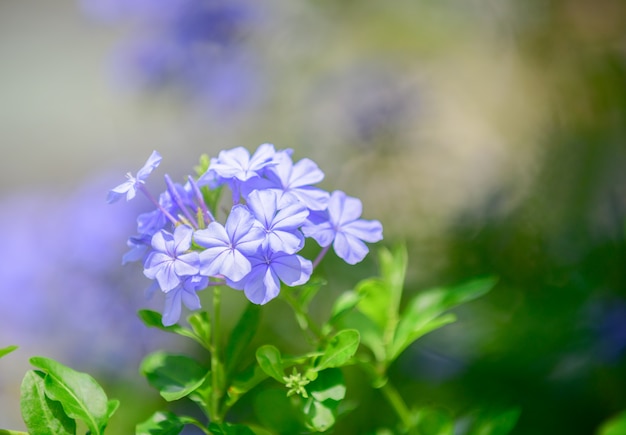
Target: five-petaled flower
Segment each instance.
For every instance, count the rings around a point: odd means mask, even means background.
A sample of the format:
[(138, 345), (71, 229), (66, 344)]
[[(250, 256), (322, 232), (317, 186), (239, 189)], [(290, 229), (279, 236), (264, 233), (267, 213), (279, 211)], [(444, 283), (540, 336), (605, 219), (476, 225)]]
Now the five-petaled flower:
[(198, 252), (190, 251), (193, 232), (191, 228), (185, 225), (179, 225), (175, 229), (173, 234), (162, 229), (154, 235), (151, 242), (154, 251), (150, 253), (146, 259), (144, 274), (149, 278), (157, 280), (162, 291), (166, 293), (175, 288), (181, 283), (183, 277), (195, 275), (199, 272), (199, 256)]
[(108, 192), (107, 202), (111, 203), (115, 202), (125, 195), (127, 200), (130, 200), (134, 198), (138, 189), (144, 184), (147, 178), (156, 167), (160, 164), (162, 157), (157, 151), (153, 151), (151, 155), (143, 166), (138, 172), (136, 178), (129, 172), (126, 176), (128, 180), (112, 189)]

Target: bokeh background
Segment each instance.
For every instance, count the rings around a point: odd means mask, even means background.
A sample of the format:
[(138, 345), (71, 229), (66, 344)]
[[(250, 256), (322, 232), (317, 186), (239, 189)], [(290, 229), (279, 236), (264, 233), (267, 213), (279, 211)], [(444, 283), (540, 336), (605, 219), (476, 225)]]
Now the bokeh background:
[[(0, 0), (0, 347), (16, 343), (21, 349), (0, 360), (0, 427), (20, 429), (19, 386), (31, 355), (48, 356), (96, 376), (123, 405), (111, 422), (111, 433), (127, 433), (162, 403), (136, 372), (141, 357), (155, 348), (194, 350), (142, 326), (134, 314), (140, 308), (160, 309), (163, 300), (145, 300), (144, 291), (148, 284), (137, 267), (119, 265), (137, 213), (150, 209), (146, 202), (105, 205), (106, 190), (122, 181), (127, 170), (135, 171), (155, 148), (165, 157), (151, 185), (159, 193), (164, 171), (176, 179), (189, 173), (201, 154), (242, 145), (252, 150), (265, 141), (294, 151), (295, 158), (312, 157), (326, 173), (322, 188), (343, 190), (364, 200), (365, 217), (383, 221), (386, 245), (406, 241), (410, 254), (407, 294), (439, 284), (453, 284), (485, 273), (501, 278), (493, 293), (458, 310), (459, 321), (416, 342), (391, 370), (411, 406), (440, 405), (458, 414), (474, 408), (520, 407), (522, 413), (514, 434), (589, 434), (626, 407), (626, 3), (616, 0), (398, 0), (394, 1), (182, 0), (161, 3), (144, 0), (61, 0), (54, 2)], [(329, 288), (316, 307), (321, 317), (335, 295), (376, 272), (376, 249), (370, 259), (352, 269), (328, 257)], [(386, 423), (386, 412), (377, 395), (364, 394), (354, 415), (363, 427)], [(274, 340), (289, 320), (265, 325), (260, 339)], [(235, 295), (226, 306), (236, 312), (244, 302)], [(302, 338), (295, 333), (279, 338), (291, 344)], [(277, 303), (268, 310), (286, 313)]]

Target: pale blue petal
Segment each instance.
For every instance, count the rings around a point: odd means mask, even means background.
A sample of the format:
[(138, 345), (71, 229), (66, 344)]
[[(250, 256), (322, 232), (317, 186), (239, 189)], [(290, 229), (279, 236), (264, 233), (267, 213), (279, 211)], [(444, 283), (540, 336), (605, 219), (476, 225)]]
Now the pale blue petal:
[(174, 253), (173, 246), (173, 236), (169, 233), (163, 230), (160, 230), (152, 236), (151, 243), (152, 246), (155, 251), (166, 253), (171, 257)]
[(248, 280), (244, 290), (246, 297), (252, 302), (256, 304), (265, 304), (278, 295), (280, 291), (280, 282), (271, 269), (265, 265), (260, 265), (256, 268), (254, 279)]
[(181, 282), (180, 277), (176, 274), (174, 266), (174, 261), (170, 261), (170, 264), (163, 264), (158, 270), (156, 274), (156, 278), (162, 291), (164, 292), (168, 292), (178, 286)]
[(383, 237), (382, 232), (382, 224), (376, 220), (366, 220), (360, 219), (346, 224), (341, 227), (341, 231), (345, 233), (353, 236), (366, 242), (372, 243), (380, 241)]
[(208, 248), (199, 253), (200, 273), (205, 276), (214, 276), (219, 274), (222, 264), (230, 249), (226, 247), (221, 246), (217, 247)]
[(160, 252), (152, 251), (148, 256), (145, 263), (145, 267), (144, 272), (145, 276), (151, 279), (155, 279), (158, 272), (161, 268), (166, 267), (168, 263), (172, 262), (172, 258), (166, 254)]
[(272, 223), (272, 227), (275, 229), (284, 229), (286, 230), (295, 229), (301, 226), (306, 220), (309, 214), (309, 212), (303, 204), (299, 203), (293, 203), (283, 207), (273, 216)]
[(330, 196), (328, 192), (315, 187), (306, 186), (286, 191), (284, 195), (293, 199), (293, 200), (301, 203), (309, 209), (318, 211), (326, 209), (328, 206), (329, 196)]
[(251, 212), (258, 221), (263, 224), (264, 228), (269, 229), (276, 213), (277, 205), (277, 198), (276, 193), (268, 190), (256, 190), (247, 195), (247, 204)]
[(330, 245), (333, 241), (335, 239), (336, 231), (329, 222), (325, 222), (317, 225), (306, 225), (302, 227), (302, 231), (306, 237), (310, 237), (314, 239), (321, 247), (325, 247)]
[(196, 291), (192, 290), (187, 290), (184, 286), (181, 291), (182, 297), (182, 301), (187, 308), (191, 310), (197, 310), (201, 308), (201, 303)]
[(197, 252), (189, 252), (191, 253), (180, 255), (174, 263), (174, 267), (175, 271), (178, 276), (183, 276), (196, 275), (199, 271), (199, 256)]
[(225, 227), (229, 239), (234, 246), (238, 243), (239, 239), (245, 237), (253, 225), (255, 220), (254, 218), (246, 206), (240, 205), (236, 205), (232, 209), (230, 214), (227, 219)]
[(182, 308), (181, 307), (181, 301), (182, 297), (181, 292), (184, 291), (180, 288), (173, 290), (166, 295), (164, 310), (162, 320), (163, 326), (169, 326), (173, 325), (177, 323), (180, 317)]
[(309, 278), (312, 272), (312, 263), (308, 260), (298, 255), (280, 255), (274, 257), (272, 260), (271, 267), (278, 277), (286, 284), (290, 286), (299, 285), (305, 283)]
[(360, 200), (356, 198), (347, 196), (343, 191), (334, 191), (331, 195), (328, 205), (328, 211), (331, 221), (338, 227), (345, 223), (353, 221), (361, 217), (362, 211), (362, 204)]
[(231, 243), (224, 227), (219, 222), (211, 222), (205, 229), (197, 230), (194, 234), (194, 241), (199, 245), (206, 248), (219, 247), (226, 247)]
[(304, 158), (299, 161), (293, 166), (289, 183), (291, 189), (316, 184), (324, 179), (324, 173), (319, 168), (317, 164), (308, 158)]
[(295, 230), (291, 231), (274, 231), (268, 234), (264, 246), (269, 248), (272, 252), (284, 252), (288, 254), (293, 254), (301, 250), (304, 245), (304, 238), (302, 234), (299, 230)]
[(162, 159), (161, 155), (157, 151), (153, 151), (152, 153), (142, 168), (138, 171), (137, 175), (137, 179), (144, 181), (150, 174), (160, 163)]
[(251, 262), (242, 254), (238, 250), (233, 250), (221, 256), (222, 262), (220, 266), (219, 273), (232, 280), (237, 281), (241, 280), (244, 276), (250, 272), (251, 268)]
[(353, 236), (339, 232), (336, 236), (333, 245), (334, 252), (347, 263), (353, 265), (363, 260), (369, 251), (368, 247), (359, 239)]

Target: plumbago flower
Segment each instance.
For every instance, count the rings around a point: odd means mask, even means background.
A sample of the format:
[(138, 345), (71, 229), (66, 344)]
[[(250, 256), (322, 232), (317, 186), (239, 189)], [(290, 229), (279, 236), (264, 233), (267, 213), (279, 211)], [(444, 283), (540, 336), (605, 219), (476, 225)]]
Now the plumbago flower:
[[(133, 198), (138, 189), (155, 204), (155, 211), (142, 214), (137, 218), (137, 234), (128, 239), (130, 250), (123, 256), (123, 263), (143, 260), (145, 277), (156, 280), (155, 286), (166, 294), (163, 322), (166, 327), (179, 321), (182, 303), (190, 310), (200, 309), (200, 301), (196, 293), (207, 287), (225, 284), (236, 290), (242, 290), (247, 298), (255, 304), (265, 304), (279, 295), (282, 285), (295, 286), (306, 283), (316, 267), (332, 246), (337, 255), (351, 265), (362, 261), (369, 251), (367, 244), (382, 240), (382, 225), (379, 221), (361, 219), (362, 202), (339, 191), (331, 193), (315, 186), (325, 175), (312, 160), (306, 158), (294, 163), (291, 150), (275, 150), (274, 145), (265, 143), (252, 154), (242, 147), (221, 151), (216, 158), (206, 159), (203, 169), (195, 177), (189, 176), (185, 184), (176, 183), (165, 174), (166, 189), (156, 200), (144, 186), (146, 179), (161, 160), (156, 150), (135, 178), (129, 175), (129, 181), (109, 191), (109, 199)], [(219, 197), (223, 187), (227, 187), (232, 193), (232, 204), (223, 219), (216, 219)], [(313, 238), (323, 248), (313, 261), (298, 255), (307, 237)]]

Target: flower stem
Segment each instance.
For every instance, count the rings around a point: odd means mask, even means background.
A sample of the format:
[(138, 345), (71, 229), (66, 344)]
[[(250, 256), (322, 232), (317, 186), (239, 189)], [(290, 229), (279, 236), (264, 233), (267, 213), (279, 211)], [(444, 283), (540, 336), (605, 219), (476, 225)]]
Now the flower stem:
[(314, 270), (324, 257), (328, 251), (331, 245), (327, 245), (329, 246), (324, 247), (320, 252), (313, 262), (312, 265), (312, 266)]
[(213, 290), (213, 308), (212, 329), (211, 338), (212, 342), (211, 365), (211, 398), (210, 402), (211, 406), (211, 410), (210, 414), (213, 421), (217, 423), (221, 422), (223, 418), (220, 407), (220, 403), (222, 396), (222, 379), (221, 374), (223, 371), (222, 363), (220, 357), (220, 338), (221, 334), (220, 329), (221, 286), (216, 286)]
[(412, 421), (409, 409), (397, 390), (388, 380), (380, 389), (389, 404), (398, 416), (405, 430), (409, 430), (412, 426)]

